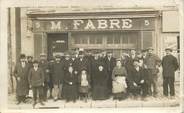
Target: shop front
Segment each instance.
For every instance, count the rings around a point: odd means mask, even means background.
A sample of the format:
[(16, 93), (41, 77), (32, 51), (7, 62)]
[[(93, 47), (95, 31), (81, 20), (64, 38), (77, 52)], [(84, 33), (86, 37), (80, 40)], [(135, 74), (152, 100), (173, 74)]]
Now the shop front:
[(118, 56), (123, 52), (127, 52), (130, 49), (134, 48), (138, 50), (144, 49), (151, 46), (156, 48), (157, 39), (155, 33), (156, 35), (156, 30), (157, 12), (151, 13), (153, 14), (148, 13), (143, 16), (139, 15), (132, 15), (126, 16), (122, 13), (117, 15), (90, 16), (90, 14), (83, 16), (79, 15), (75, 16), (60, 16), (56, 18), (51, 16), (47, 16), (41, 17), (36, 16), (31, 18), (32, 22), (34, 38), (34, 45), (35, 51), (34, 49), (35, 58), (38, 58), (39, 54), (43, 52), (47, 53), (49, 58), (50, 58), (56, 54), (61, 54), (65, 51), (70, 50), (77, 48), (83, 48), (90, 51), (97, 50), (112, 50), (116, 58)]

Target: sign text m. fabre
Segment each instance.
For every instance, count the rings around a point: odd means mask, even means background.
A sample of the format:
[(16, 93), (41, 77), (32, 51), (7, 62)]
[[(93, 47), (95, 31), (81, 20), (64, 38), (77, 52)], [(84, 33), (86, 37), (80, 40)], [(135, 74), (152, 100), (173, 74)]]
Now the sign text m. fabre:
[(154, 19), (152, 18), (131, 18), (122, 18), (124, 19), (119, 18), (117, 19), (71, 19), (65, 20), (67, 19), (55, 20), (33, 20), (33, 30), (34, 32), (59, 31), (91, 31), (108, 30), (153, 30), (154, 28)]

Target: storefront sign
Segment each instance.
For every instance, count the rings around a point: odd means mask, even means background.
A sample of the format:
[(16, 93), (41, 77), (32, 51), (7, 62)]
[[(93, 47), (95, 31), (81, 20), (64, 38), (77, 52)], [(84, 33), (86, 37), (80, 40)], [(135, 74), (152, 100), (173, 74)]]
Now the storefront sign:
[(36, 32), (53, 31), (89, 31), (106, 30), (153, 30), (154, 28), (154, 19), (152, 18), (137, 18), (139, 19), (133, 18), (127, 18), (121, 19), (117, 18), (119, 19), (84, 19), (70, 20), (72, 19), (66, 20), (67, 19), (59, 20), (33, 20), (33, 31)]

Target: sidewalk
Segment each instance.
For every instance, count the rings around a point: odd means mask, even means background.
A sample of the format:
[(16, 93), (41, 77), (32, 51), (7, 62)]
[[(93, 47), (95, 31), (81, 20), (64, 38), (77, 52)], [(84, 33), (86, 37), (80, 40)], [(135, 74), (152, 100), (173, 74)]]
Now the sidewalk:
[[(107, 100), (101, 101), (96, 101), (89, 99), (87, 103), (84, 102), (79, 100), (75, 103), (71, 102), (67, 103), (63, 100), (59, 100), (55, 102), (51, 99), (46, 102), (44, 106), (42, 106), (39, 104), (36, 105), (36, 108), (41, 109), (54, 109), (71, 108), (120, 108), (139, 107), (137, 108), (146, 107), (175, 107), (179, 106), (179, 101), (180, 103), (179, 96), (179, 85), (176, 85), (176, 96), (174, 99), (170, 99), (163, 96), (162, 93), (162, 87), (158, 88), (160, 93), (157, 98), (152, 97), (148, 97), (147, 96), (146, 101), (144, 101), (140, 99), (136, 100), (129, 98), (128, 98), (125, 100), (120, 101), (116, 100), (116, 101), (112, 99), (113, 98)], [(8, 104), (8, 108), (11, 109), (32, 109), (32, 103), (30, 98), (28, 101), (28, 103), (21, 103), (20, 105), (16, 105), (16, 100), (15, 95), (11, 94), (8, 98), (9, 99)]]

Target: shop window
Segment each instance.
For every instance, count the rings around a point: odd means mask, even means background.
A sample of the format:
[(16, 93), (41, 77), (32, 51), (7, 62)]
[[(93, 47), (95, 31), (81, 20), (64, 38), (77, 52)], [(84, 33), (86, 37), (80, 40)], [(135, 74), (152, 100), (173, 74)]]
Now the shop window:
[(96, 44), (102, 44), (103, 37), (97, 37), (96, 40)]
[(91, 37), (90, 38), (89, 40), (90, 44), (95, 44), (95, 38)]
[(75, 45), (76, 44), (80, 44), (80, 38), (75, 37), (74, 40)]
[(113, 44), (113, 37), (109, 36), (107, 36), (107, 44)]
[(119, 35), (116, 35), (112, 38), (114, 38), (114, 44), (120, 44), (120, 39)]
[(81, 37), (81, 44), (88, 44), (88, 38), (86, 37)]

